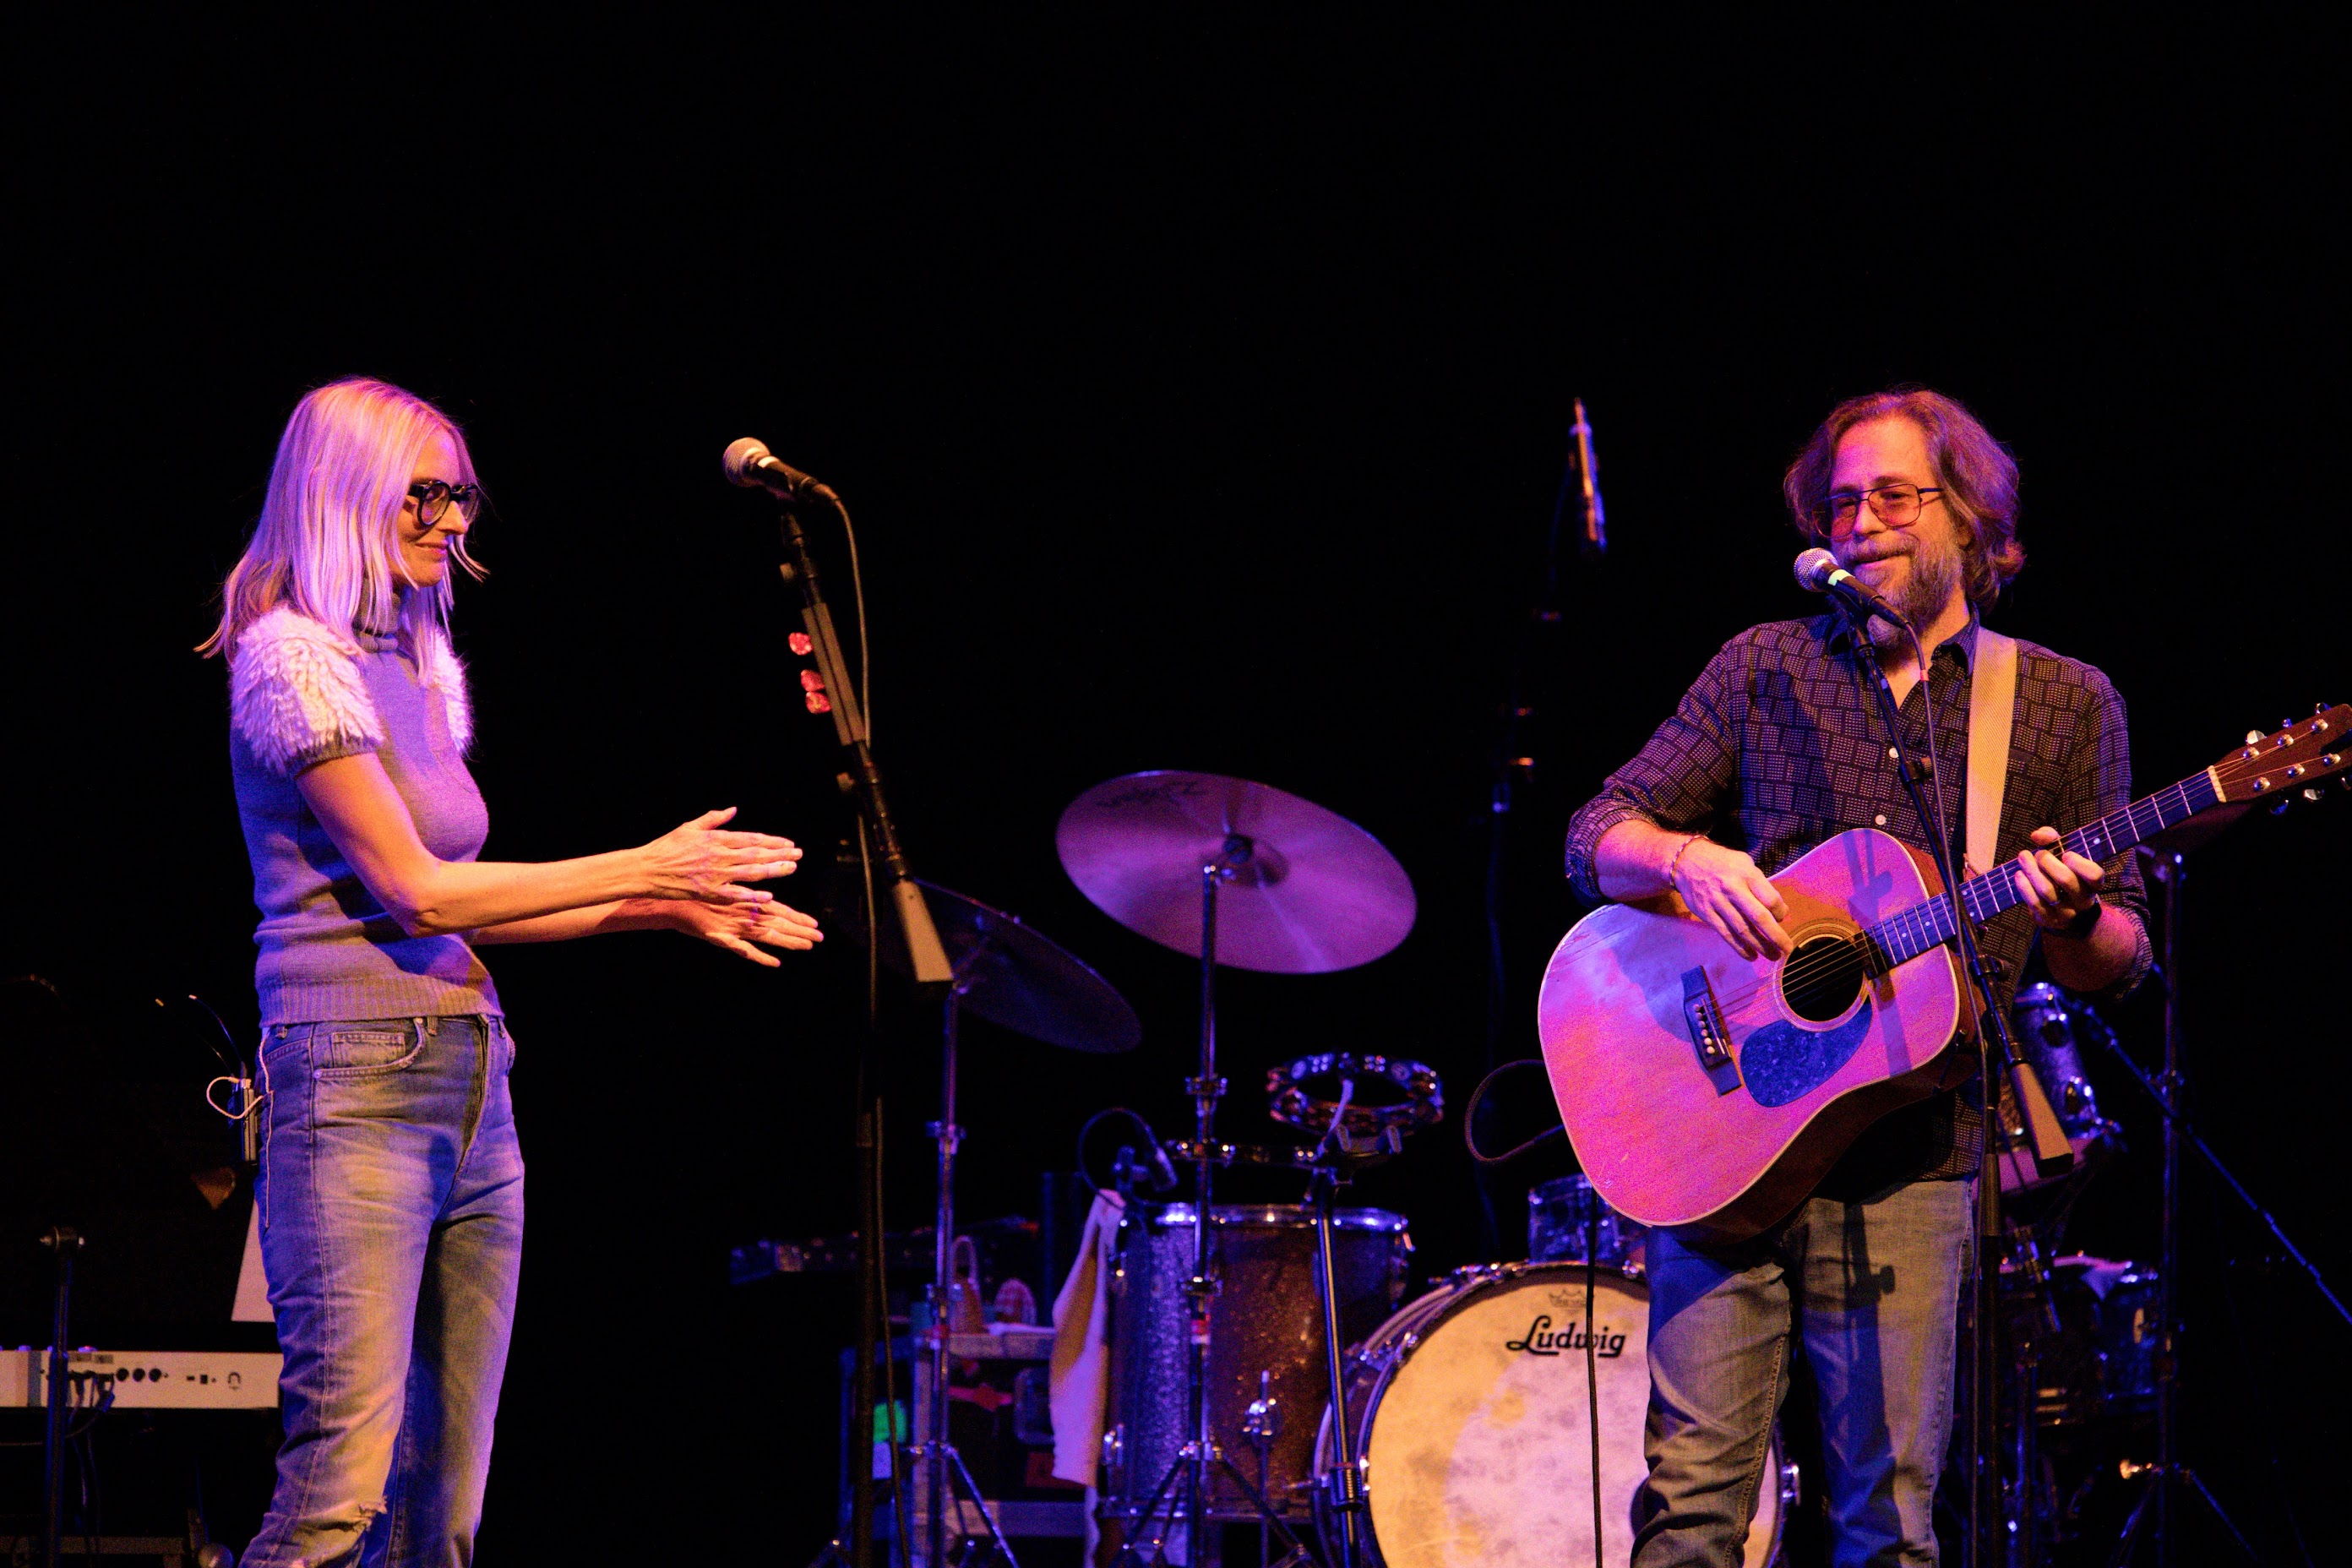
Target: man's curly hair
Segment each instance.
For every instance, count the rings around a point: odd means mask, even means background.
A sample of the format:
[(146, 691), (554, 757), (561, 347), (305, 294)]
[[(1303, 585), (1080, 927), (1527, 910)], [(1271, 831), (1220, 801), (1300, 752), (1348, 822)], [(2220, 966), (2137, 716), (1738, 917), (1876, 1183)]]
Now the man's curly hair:
[(1897, 387), (1849, 399), (1834, 408), (1787, 468), (1782, 489), (1797, 529), (1810, 539), (1826, 539), (1828, 495), (1837, 442), (1855, 426), (1894, 416), (1909, 419), (1925, 432), (1935, 479), (1959, 526), (1967, 597), (1979, 607), (1989, 607), (2024, 565), (2024, 552), (2017, 538), (2019, 470), (2013, 457), (1961, 403), (1919, 385)]

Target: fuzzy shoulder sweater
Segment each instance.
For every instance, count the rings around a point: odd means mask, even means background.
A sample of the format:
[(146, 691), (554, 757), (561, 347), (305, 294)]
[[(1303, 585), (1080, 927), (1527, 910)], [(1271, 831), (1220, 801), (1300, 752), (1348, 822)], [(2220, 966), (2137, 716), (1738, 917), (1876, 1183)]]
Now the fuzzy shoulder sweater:
[(463, 759), (471, 734), (462, 668), (446, 649), (435, 649), (421, 661), (404, 639), (359, 630), (337, 631), (282, 605), (259, 617), (239, 635), (231, 658), (230, 755), (236, 797), (250, 859), (259, 918), (256, 977), (262, 1024), (500, 1012), (487, 968), (461, 936), (408, 936), (365, 887), (303, 799), (295, 781), (306, 768), (337, 758), (373, 752), (408, 810), (424, 847), (443, 861), (475, 859), (487, 836), (487, 808)]

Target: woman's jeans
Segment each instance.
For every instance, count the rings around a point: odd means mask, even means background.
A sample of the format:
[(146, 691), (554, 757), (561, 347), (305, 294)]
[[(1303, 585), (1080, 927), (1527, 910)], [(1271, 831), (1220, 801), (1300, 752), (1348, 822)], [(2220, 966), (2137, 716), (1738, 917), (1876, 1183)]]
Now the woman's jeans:
[(1650, 1474), (1637, 1499), (1636, 1568), (1739, 1564), (1772, 1426), (1787, 1386), (1791, 1352), (1801, 1347), (1816, 1383), (1833, 1564), (1934, 1564), (1932, 1502), (1951, 1432), (1958, 1304), (1973, 1235), (1972, 1183), (1928, 1180), (1900, 1186), (1868, 1203), (1811, 1199), (1764, 1236), (1730, 1248), (1699, 1250), (1655, 1230), (1649, 1240), (1651, 1398), (1644, 1438)]
[(262, 1250), (284, 1365), (280, 1386), (285, 1432), (271, 1508), (242, 1561), (249, 1568), (311, 1568), (351, 1561), (403, 1567), (467, 1563), (479, 1518), (514, 1309), (523, 1217), (523, 1174), (508, 1086), (514, 1047), (496, 1016), (299, 1023), (266, 1030), (262, 1056), (266, 1144), (257, 1184)]

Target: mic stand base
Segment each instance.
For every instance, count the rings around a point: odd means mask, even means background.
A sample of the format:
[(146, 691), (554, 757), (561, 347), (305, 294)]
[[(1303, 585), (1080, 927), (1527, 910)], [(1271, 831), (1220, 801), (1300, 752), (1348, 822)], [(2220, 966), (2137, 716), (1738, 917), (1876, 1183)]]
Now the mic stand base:
[[(2215, 1520), (2222, 1526), (2248, 1562), (2260, 1563), (2261, 1558), (2205, 1483), (2188, 1466), (2158, 1464), (2137, 1465), (2126, 1460), (2120, 1468), (2124, 1478), (2145, 1488), (2126, 1522), (2108, 1568), (2124, 1568), (2131, 1558), (2142, 1525), (2154, 1503), (2158, 1513), (2168, 1514), (2171, 1488), (2184, 1486), (2204, 1503)], [(2169, 1542), (2159, 1540), (2164, 1557), (2170, 1557)]]

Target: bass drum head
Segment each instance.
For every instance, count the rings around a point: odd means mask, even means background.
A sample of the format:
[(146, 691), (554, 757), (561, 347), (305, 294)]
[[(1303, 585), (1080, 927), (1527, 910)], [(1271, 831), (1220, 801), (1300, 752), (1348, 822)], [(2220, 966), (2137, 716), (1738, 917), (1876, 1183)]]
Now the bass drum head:
[[(1536, 1568), (1593, 1561), (1592, 1514), (1584, 1324), (1586, 1269), (1580, 1262), (1519, 1265), (1443, 1289), (1447, 1300), (1417, 1301), (1365, 1347), (1369, 1357), (1393, 1356), (1352, 1416), (1361, 1456), (1374, 1545), (1384, 1568)], [(1650, 1384), (1645, 1351), (1649, 1290), (1641, 1279), (1605, 1268), (1598, 1271), (1593, 1325), (1598, 1374), (1603, 1562), (1624, 1563), (1631, 1557), (1635, 1492), (1647, 1475), (1642, 1442)], [(1758, 1568), (1775, 1562), (1782, 1523), (1782, 1475), (1777, 1432), (1760, 1483), (1744, 1562)]]

